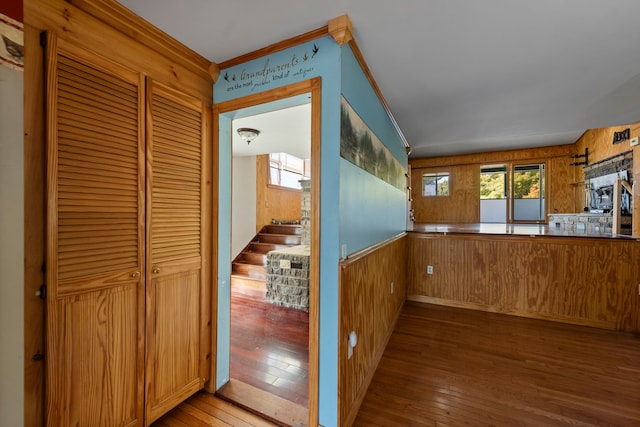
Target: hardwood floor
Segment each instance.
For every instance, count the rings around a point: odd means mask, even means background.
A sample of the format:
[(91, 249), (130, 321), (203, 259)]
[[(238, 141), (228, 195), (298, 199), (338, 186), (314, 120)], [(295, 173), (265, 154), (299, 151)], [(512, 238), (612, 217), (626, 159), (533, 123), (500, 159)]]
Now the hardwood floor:
[(152, 424), (153, 427), (201, 427), (210, 426), (251, 427), (270, 427), (275, 425), (260, 417), (250, 413), (243, 409), (205, 392), (199, 392), (194, 395), (164, 416)]
[(308, 312), (276, 306), (267, 302), (261, 287), (239, 286), (232, 289), (230, 365), (230, 381), (215, 396), (200, 391), (152, 425), (156, 427), (215, 426), (265, 426), (280, 425), (299, 426), (307, 424), (308, 388)]
[(231, 303), (231, 322), (230, 377), (304, 407), (308, 407), (309, 321), (309, 312), (274, 305), (266, 301), (263, 293), (257, 297), (255, 293), (249, 297), (245, 294), (233, 291)]
[(358, 426), (513, 426), (517, 425), (536, 426), (640, 426), (640, 335), (623, 333), (497, 314), (407, 302), (366, 395), (354, 424)]
[[(640, 335), (461, 309), (407, 302), (355, 420), (356, 426), (640, 426)], [(157, 422), (153, 426), (268, 426), (269, 422), (206, 393), (198, 393)], [(287, 407), (273, 403), (274, 410), (288, 412)], [(248, 394), (242, 387), (231, 391), (236, 394)], [(287, 335), (283, 327), (280, 334)]]

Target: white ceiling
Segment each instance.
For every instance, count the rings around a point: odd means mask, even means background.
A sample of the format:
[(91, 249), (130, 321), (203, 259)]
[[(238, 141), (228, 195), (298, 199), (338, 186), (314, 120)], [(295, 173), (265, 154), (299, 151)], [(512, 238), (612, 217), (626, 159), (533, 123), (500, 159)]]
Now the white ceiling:
[[(297, 106), (232, 120), (232, 151), (234, 156), (252, 156), (271, 153), (284, 152), (302, 159), (310, 159), (311, 117), (311, 103)], [(241, 140), (237, 133), (237, 129), (243, 127), (256, 129), (261, 133), (249, 144)]]
[(411, 157), (420, 157), (559, 144), (574, 142), (586, 129), (632, 123), (640, 120), (640, 0), (406, 0), (384, 1), (358, 0), (279, 0), (261, 1), (239, 0), (120, 0), (121, 3), (210, 60), (218, 63), (325, 25), (332, 18), (348, 13), (354, 27), (354, 36), (390, 108), (413, 150)]

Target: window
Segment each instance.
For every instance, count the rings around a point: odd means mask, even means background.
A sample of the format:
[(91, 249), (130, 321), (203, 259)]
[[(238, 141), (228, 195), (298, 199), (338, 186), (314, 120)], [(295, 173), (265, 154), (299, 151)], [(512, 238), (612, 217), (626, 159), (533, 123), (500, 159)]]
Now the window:
[(427, 174), (423, 174), (422, 179), (422, 196), (449, 196), (449, 173), (429, 173)]
[(301, 189), (300, 180), (310, 178), (310, 159), (301, 159), (286, 153), (271, 153), (269, 156), (269, 184), (294, 189)]
[(480, 179), (480, 196), (481, 200), (491, 200), (504, 199), (506, 198), (507, 178), (507, 170), (505, 165), (501, 165), (497, 166), (486, 166), (481, 168)]
[(546, 220), (545, 209), (545, 163), (540, 164), (513, 165), (512, 190), (512, 201), (513, 205), (512, 212), (512, 221), (537, 222), (543, 222)]

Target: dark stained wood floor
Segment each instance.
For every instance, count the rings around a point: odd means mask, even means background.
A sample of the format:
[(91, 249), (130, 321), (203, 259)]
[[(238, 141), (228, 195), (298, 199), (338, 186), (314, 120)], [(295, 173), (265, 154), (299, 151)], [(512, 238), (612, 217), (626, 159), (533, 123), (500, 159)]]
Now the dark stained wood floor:
[(230, 377), (302, 406), (308, 407), (309, 315), (306, 311), (277, 306), (266, 301), (264, 294), (233, 292), (231, 302), (231, 320)]
[(640, 335), (616, 332), (511, 316), (407, 302), (360, 409), (354, 425), (360, 426), (640, 426)]

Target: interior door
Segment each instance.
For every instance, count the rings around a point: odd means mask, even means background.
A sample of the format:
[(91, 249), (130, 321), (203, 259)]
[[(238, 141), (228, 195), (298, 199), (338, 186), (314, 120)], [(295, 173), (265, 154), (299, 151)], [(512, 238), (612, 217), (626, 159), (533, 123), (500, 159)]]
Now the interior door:
[(85, 51), (49, 34), (47, 40), (47, 274), (46, 412), (47, 426), (125, 426), (142, 425), (143, 414), (144, 312), (144, 221), (143, 80), (142, 76), (95, 54)]
[(147, 284), (146, 422), (150, 423), (202, 387), (207, 376), (205, 359), (208, 343), (206, 336), (207, 313), (204, 283), (203, 247), (205, 240), (205, 201), (204, 164), (206, 145), (204, 139), (205, 107), (202, 101), (186, 96), (149, 79), (147, 93), (147, 220), (148, 225)]

